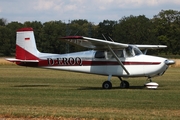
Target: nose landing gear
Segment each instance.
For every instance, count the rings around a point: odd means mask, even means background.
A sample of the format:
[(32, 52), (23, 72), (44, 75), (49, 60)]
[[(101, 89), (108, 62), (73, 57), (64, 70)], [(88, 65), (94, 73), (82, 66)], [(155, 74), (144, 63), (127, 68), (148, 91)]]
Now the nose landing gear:
[(147, 81), (148, 80), (150, 81), (146, 83), (145, 82), (144, 86), (149, 89), (158, 89), (156, 88), (160, 85), (158, 83), (154, 82), (153, 83), (151, 77), (148, 77)]

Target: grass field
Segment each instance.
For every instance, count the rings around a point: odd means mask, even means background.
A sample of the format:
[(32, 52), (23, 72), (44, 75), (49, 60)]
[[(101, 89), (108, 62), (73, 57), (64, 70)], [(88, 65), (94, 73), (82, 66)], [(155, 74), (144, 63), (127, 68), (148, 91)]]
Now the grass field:
[(108, 77), (102, 76), (69, 72), (49, 70), (44, 69), (21, 67), (15, 65), (7, 64), (0, 64), (0, 118), (27, 118), (46, 119), (44, 118), (53, 119), (106, 119), (134, 119), (160, 119), (168, 119), (180, 119), (180, 67), (170, 67), (165, 74), (161, 77), (154, 78), (153, 81), (157, 82), (161, 86), (156, 90), (149, 90), (143, 87), (143, 85), (146, 81), (145, 82), (146, 78), (132, 78), (128, 80), (131, 85), (129, 89), (121, 89), (118, 87), (120, 82), (119, 82), (118, 78), (113, 77), (112, 79), (113, 89), (109, 90), (102, 90), (101, 85)]

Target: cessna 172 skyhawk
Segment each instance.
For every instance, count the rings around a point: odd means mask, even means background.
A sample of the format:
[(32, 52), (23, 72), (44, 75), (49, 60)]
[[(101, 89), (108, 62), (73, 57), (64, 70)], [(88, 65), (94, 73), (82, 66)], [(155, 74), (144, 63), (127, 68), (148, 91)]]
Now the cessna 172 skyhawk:
[[(17, 65), (43, 68), (63, 70), (70, 71), (88, 73), (94, 74), (105, 75), (109, 77), (101, 86), (105, 89), (112, 89), (111, 77), (114, 76), (118, 77), (121, 81), (120, 86), (122, 88), (129, 88), (129, 83), (121, 78), (124, 77), (147, 77), (150, 82), (152, 77), (159, 76), (163, 75), (166, 70), (167, 70), (168, 66), (175, 63), (173, 60), (169, 60), (165, 58), (158, 57), (146, 55), (142, 53), (140, 49), (155, 49), (164, 48), (167, 46), (161, 45), (136, 45), (117, 43), (117, 42), (98, 39), (80, 36), (72, 36), (62, 37), (61, 39), (69, 43), (92, 49), (92, 50), (73, 53), (64, 54), (60, 54), (42, 53), (38, 51), (36, 46), (33, 28), (22, 28), (17, 30), (16, 43), (16, 58), (10, 58), (6, 60), (13, 62), (16, 62)], [(146, 85), (151, 85), (150, 83)]]

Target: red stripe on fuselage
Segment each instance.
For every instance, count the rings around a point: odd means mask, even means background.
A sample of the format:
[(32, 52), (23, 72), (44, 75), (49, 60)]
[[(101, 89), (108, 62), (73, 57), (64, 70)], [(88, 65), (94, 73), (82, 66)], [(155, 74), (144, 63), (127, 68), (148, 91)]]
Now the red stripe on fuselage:
[[(39, 66), (104, 66), (115, 65), (119, 65), (119, 63), (115, 61), (92, 61), (82, 60), (82, 63), (81, 64), (75, 63), (77, 64), (70, 64), (73, 62), (66, 62), (68, 61), (64, 62), (63, 61), (59, 62), (58, 60), (54, 60), (54, 61), (50, 63), (48, 60), (40, 60), (39, 62)], [(157, 65), (161, 63), (162, 62), (121, 62), (125, 65)]]

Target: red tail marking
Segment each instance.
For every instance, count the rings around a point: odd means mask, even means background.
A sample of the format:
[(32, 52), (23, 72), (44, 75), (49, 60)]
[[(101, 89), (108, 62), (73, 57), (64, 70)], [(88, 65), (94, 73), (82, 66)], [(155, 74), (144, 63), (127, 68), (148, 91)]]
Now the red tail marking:
[(30, 38), (25, 38), (25, 40), (30, 40)]
[(16, 59), (29, 60), (39, 60), (39, 58), (30, 53), (22, 48), (20, 46), (16, 45)]

